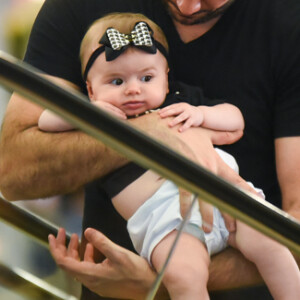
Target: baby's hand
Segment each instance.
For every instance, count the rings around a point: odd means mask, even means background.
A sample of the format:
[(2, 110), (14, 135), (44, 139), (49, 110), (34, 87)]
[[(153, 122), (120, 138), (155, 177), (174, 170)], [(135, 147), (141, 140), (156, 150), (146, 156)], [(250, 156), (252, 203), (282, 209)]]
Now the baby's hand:
[(183, 125), (179, 127), (178, 131), (181, 132), (191, 127), (197, 127), (201, 125), (203, 123), (204, 119), (204, 115), (201, 109), (202, 108), (196, 107), (198, 106), (193, 106), (187, 103), (176, 103), (163, 108), (159, 111), (159, 115), (163, 118), (172, 116), (176, 116), (167, 124), (171, 127), (173, 127), (178, 124), (183, 123)]
[(110, 113), (115, 116), (119, 118), (119, 119), (126, 120), (127, 118), (126, 114), (120, 109), (117, 107), (107, 102), (101, 101), (93, 101), (92, 104), (93, 104), (101, 109), (106, 111), (106, 112)]

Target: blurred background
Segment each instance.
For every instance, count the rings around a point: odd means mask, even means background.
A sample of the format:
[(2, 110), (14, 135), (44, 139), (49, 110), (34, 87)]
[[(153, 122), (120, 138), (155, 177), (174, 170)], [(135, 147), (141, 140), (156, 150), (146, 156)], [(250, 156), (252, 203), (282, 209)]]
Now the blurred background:
[[(22, 269), (69, 293), (78, 296), (80, 289), (78, 284), (67, 276), (57, 268), (49, 253), (47, 248), (34, 241), (28, 236), (8, 225), (4, 221), (0, 219), (0, 263), (10, 267), (17, 267)], [(22, 59), (24, 55), (29, 34), (35, 18), (44, 0), (0, 0), (0, 50)], [(81, 235), (81, 226), (82, 206), (83, 195), (82, 191), (78, 191), (76, 194), (59, 196), (46, 199), (39, 199), (27, 201), (17, 201), (13, 203), (18, 206), (22, 207), (42, 217), (59, 226), (65, 227), (71, 233), (75, 232)], [(8, 287), (0, 282), (0, 299), (20, 300), (27, 299), (24, 295), (20, 295), (13, 287)], [(4, 115), (11, 93), (4, 89), (0, 84), (0, 124), (2, 124)]]
[[(0, 3), (0, 50), (8, 52), (8, 47), (5, 35), (6, 35), (6, 16), (14, 1), (10, 0), (1, 0)], [(3, 117), (3, 115), (5, 111), (9, 96), (9, 93), (6, 91), (0, 86), (0, 100), (1, 98), (0, 105), (0, 123), (2, 123)]]

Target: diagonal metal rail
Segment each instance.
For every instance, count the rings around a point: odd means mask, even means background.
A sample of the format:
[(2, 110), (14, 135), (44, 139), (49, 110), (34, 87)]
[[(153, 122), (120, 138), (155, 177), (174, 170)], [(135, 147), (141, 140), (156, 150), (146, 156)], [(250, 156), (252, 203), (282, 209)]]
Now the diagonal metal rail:
[(27, 272), (19, 268), (15, 267), (9, 267), (4, 264), (0, 262), (0, 284), (5, 287), (16, 293), (20, 294), (23, 298), (28, 299), (61, 300), (78, 300), (77, 298), (55, 287)]
[[(0, 197), (0, 219), (1, 219), (11, 226), (28, 235), (44, 246), (48, 247), (48, 235), (52, 233), (55, 237), (58, 231), (58, 227), (50, 222), (38, 216), (23, 208), (19, 207), (12, 203)], [(70, 236), (68, 233), (66, 237), (68, 244), (70, 240)]]
[(2, 52), (0, 52), (0, 82), (9, 89), (19, 93), (40, 105), (51, 109), (88, 134), (103, 142), (144, 167), (153, 169), (164, 177), (171, 179), (177, 184), (191, 191), (215, 206), (284, 244), (300, 255), (300, 224), (294, 219), (271, 204), (234, 187), (230, 184), (175, 152), (171, 149), (150, 138), (141, 132), (98, 109), (86, 101), (86, 97), (74, 90), (62, 88), (40, 76), (37, 70)]

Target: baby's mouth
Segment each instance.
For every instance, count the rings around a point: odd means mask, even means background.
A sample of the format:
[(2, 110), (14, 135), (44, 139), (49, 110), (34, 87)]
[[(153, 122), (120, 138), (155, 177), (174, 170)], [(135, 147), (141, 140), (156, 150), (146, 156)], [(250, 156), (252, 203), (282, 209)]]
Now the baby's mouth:
[(139, 101), (133, 100), (135, 101), (129, 101), (123, 104), (123, 105), (126, 109), (130, 109), (135, 110), (133, 109), (138, 109), (144, 105), (144, 101)]

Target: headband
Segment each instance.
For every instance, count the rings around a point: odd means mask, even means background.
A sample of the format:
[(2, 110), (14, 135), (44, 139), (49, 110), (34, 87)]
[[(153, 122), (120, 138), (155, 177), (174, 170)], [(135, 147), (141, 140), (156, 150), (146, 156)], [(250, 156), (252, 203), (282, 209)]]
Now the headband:
[(131, 46), (137, 47), (139, 49), (151, 54), (155, 54), (158, 49), (166, 58), (168, 61), (168, 55), (167, 51), (164, 46), (153, 38), (153, 31), (147, 23), (143, 22), (137, 22), (135, 25), (133, 30), (128, 34), (120, 33), (118, 30), (111, 27), (107, 29), (102, 37), (99, 42), (102, 46), (96, 49), (91, 55), (87, 63), (84, 73), (83, 77), (84, 81), (86, 81), (88, 73), (93, 64), (100, 54), (105, 51), (106, 61), (111, 61), (115, 59)]

